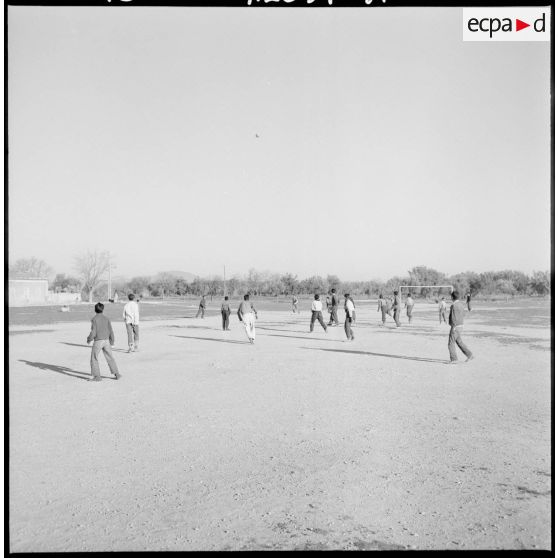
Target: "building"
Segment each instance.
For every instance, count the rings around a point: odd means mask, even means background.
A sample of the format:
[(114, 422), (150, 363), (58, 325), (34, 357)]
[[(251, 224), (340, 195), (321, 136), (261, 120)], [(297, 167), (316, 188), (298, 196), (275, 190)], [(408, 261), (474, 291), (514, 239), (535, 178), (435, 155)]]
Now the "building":
[(8, 284), (8, 302), (9, 306), (18, 306), (38, 304), (46, 304), (48, 297), (48, 279), (9, 279)]

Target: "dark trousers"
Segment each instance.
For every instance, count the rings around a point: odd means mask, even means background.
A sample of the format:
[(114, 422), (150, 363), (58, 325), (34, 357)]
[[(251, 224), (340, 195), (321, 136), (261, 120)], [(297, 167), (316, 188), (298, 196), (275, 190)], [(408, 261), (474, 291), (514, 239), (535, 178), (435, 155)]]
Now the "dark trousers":
[(344, 329), (347, 337), (347, 339), (351, 340), (354, 339), (354, 334), (351, 325), (352, 319), (347, 313), (344, 325)]
[(393, 311), (393, 317), (397, 327), (400, 327), (400, 322), (399, 318), (400, 314), (400, 309), (398, 308), (394, 308)]
[(457, 361), (457, 355), (455, 347), (457, 343), (457, 345), (464, 354), (469, 358), (472, 354), (471, 352), (464, 343), (461, 338), (461, 334), (462, 326), (455, 327), (451, 327), (450, 330), (448, 342), (448, 347), (450, 355), (450, 361)]
[(223, 330), (227, 330), (229, 327), (229, 320), (230, 312), (221, 311), (222, 317), (222, 326)]
[(469, 301), (467, 301), (467, 307), (468, 311), (471, 311), (471, 302)]
[(199, 316), (201, 312), (201, 317), (204, 318), (205, 308), (206, 307), (201, 306), (200, 305), (197, 313), (196, 316), (197, 319)]
[(337, 306), (332, 306), (331, 309), (330, 315), (330, 319), (328, 325), (332, 325), (334, 322), (337, 326), (339, 323), (337, 312)]
[(313, 332), (314, 326), (315, 321), (318, 320), (318, 321), (325, 331), (327, 331), (327, 327), (323, 319), (323, 316), (321, 311), (312, 311), (312, 313), (310, 325), (310, 332)]

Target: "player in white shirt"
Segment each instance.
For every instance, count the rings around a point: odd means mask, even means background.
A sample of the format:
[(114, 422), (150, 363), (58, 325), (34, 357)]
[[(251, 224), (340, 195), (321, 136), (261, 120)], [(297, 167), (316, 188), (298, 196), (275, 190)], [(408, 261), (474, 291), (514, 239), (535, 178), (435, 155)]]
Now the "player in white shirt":
[(344, 327), (348, 342), (354, 340), (354, 333), (352, 329), (351, 324), (353, 320), (353, 313), (355, 309), (354, 305), (350, 297), (349, 293), (345, 293), (345, 303), (344, 310), (345, 308), (346, 317)]
[(310, 326), (310, 332), (313, 332), (314, 324), (317, 319), (322, 327), (327, 333), (327, 326), (323, 320), (322, 307), (322, 302), (320, 301), (320, 297), (319, 293), (314, 295), (314, 300), (312, 303), (312, 312)]
[(126, 327), (128, 338), (129, 353), (134, 351), (139, 351), (139, 307), (135, 299), (135, 294), (129, 294), (128, 296), (129, 302), (124, 306), (123, 315)]
[(415, 303), (410, 293), (409, 293), (406, 300), (405, 305), (405, 306), (409, 324), (410, 323), (412, 322), (412, 314), (413, 308)]
[(439, 321), (441, 325), (442, 321), (443, 320), (445, 324), (446, 322), (447, 324), (446, 315), (447, 305), (445, 301), (445, 297), (442, 297), (441, 301), (439, 303)]

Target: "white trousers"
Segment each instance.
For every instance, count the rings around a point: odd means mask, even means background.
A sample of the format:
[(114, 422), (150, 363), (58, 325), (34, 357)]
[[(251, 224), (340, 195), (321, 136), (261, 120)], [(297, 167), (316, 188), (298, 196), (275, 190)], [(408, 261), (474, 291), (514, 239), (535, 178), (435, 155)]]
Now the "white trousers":
[(255, 316), (253, 312), (243, 314), (243, 321), (246, 331), (247, 335), (249, 339), (255, 340)]

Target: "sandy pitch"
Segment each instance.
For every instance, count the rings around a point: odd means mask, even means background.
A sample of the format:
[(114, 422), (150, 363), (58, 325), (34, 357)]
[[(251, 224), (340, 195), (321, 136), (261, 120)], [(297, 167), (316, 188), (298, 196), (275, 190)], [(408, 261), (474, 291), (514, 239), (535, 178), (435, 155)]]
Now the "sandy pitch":
[[(255, 346), (249, 345), (238, 318), (231, 316), (231, 332), (221, 332), (218, 317), (141, 322), (141, 353), (114, 352), (124, 378), (112, 380), (102, 356), (102, 383), (84, 382), (89, 376), (88, 324), (65, 324), (33, 328), (41, 331), (10, 336), (10, 541), (12, 552), (73, 551), (307, 549), (495, 549), (550, 548), (550, 351), (543, 346), (502, 343), (493, 337), (475, 337), (488, 330), (470, 314), (463, 338), (476, 355), (474, 361), (456, 366), (447, 365), (447, 326), (438, 326), (436, 315), (421, 312), (419, 304), (413, 326), (380, 328), (375, 307), (359, 308), (355, 342), (346, 344), (342, 327), (308, 334), (309, 312), (260, 312)], [(506, 334), (549, 339), (549, 329), (507, 327)], [(118, 350), (126, 347), (124, 324), (115, 323)]]

